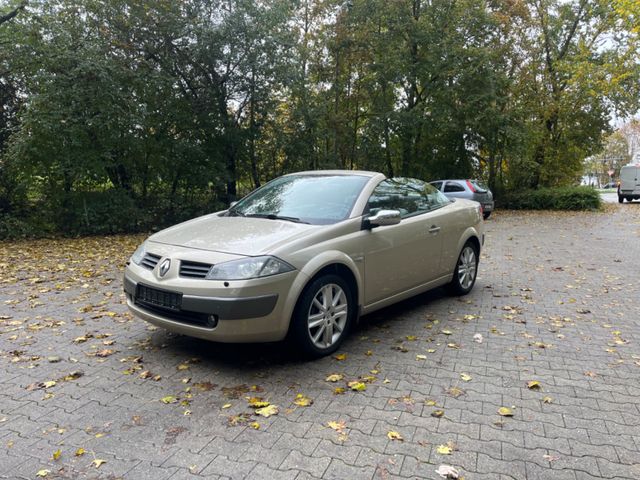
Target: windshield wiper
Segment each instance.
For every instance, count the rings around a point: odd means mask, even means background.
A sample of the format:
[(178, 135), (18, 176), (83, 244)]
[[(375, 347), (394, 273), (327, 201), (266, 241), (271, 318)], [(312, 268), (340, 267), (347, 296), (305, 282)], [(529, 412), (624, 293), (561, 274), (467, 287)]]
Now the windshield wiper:
[(276, 220), (291, 221), (289, 222), (308, 224), (309, 222), (302, 221), (301, 219), (297, 217), (276, 215), (272, 213), (264, 214), (254, 213), (256, 214), (249, 214), (243, 215), (247, 217), (262, 218), (273, 220)]
[(227, 212), (227, 216), (234, 217), (234, 216), (243, 217), (246, 215), (236, 210), (231, 210), (230, 208)]

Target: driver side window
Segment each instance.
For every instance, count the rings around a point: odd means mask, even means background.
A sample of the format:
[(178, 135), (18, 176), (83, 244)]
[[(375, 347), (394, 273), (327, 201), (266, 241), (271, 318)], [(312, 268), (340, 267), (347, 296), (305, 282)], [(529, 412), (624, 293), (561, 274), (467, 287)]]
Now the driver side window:
[(368, 210), (371, 215), (375, 215), (379, 210), (396, 210), (400, 211), (402, 219), (428, 212), (440, 207), (449, 202), (449, 200), (433, 186), (420, 180), (402, 177), (398, 177), (384, 180), (376, 187), (368, 201)]

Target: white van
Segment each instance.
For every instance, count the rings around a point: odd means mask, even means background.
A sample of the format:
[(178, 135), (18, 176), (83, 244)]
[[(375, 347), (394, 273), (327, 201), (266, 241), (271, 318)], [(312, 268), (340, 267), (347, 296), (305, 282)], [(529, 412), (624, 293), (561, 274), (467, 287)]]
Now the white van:
[(632, 165), (627, 165), (622, 167), (620, 173), (620, 183), (618, 187), (618, 200), (621, 204), (625, 198), (628, 202), (635, 200), (640, 199), (640, 164), (636, 164)]

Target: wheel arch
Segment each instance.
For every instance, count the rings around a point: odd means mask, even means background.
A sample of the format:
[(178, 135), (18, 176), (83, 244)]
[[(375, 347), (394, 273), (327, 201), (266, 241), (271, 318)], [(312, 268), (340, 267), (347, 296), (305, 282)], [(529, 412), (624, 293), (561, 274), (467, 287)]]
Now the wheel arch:
[(356, 302), (356, 311), (358, 315), (362, 304), (363, 294), (362, 280), (359, 269), (353, 259), (342, 252), (334, 251), (326, 251), (309, 262), (302, 268), (288, 294), (286, 303), (287, 307), (283, 313), (283, 320), (286, 324), (285, 331), (289, 330), (292, 316), (302, 294), (310, 283), (322, 275), (330, 273), (340, 275), (348, 283)]

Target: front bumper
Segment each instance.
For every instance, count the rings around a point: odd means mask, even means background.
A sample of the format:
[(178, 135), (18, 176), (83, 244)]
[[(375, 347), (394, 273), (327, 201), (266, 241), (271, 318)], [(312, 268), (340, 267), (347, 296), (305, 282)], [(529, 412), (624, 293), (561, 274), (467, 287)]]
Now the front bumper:
[[(153, 273), (135, 265), (131, 265), (126, 268), (123, 282), (129, 309), (136, 316), (173, 332), (219, 342), (252, 342), (275, 341), (283, 339), (286, 334), (289, 322), (284, 314), (286, 297), (297, 272), (291, 272), (262, 279), (234, 282), (235, 286), (225, 286), (220, 282), (204, 280), (172, 281), (158, 281)], [(170, 309), (143, 301), (137, 295), (138, 286), (146, 287), (168, 293), (181, 295), (181, 302), (179, 308)]]

